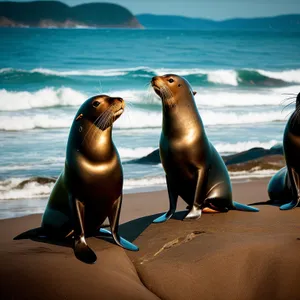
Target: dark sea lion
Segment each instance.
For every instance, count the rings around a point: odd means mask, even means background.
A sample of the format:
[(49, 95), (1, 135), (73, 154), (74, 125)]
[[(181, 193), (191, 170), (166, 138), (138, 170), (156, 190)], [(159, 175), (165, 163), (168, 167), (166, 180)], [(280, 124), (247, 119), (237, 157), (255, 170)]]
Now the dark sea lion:
[(151, 83), (156, 93), (161, 98), (163, 106), (163, 122), (159, 148), (160, 152), (161, 161), (165, 171), (170, 205), (169, 211), (160, 217), (154, 220), (155, 223), (163, 222), (171, 218), (176, 210), (178, 195), (188, 204), (188, 212), (185, 219), (196, 219), (200, 217), (203, 209), (210, 212), (226, 212), (231, 209), (235, 209), (256, 212), (258, 209), (241, 204), (232, 201), (232, 190), (230, 178), (224, 162), (214, 147), (209, 141), (205, 132), (203, 124), (194, 100), (194, 93), (188, 81), (183, 78), (173, 74), (153, 77)]
[(299, 204), (300, 198), (300, 160), (298, 156), (300, 153), (300, 92), (296, 98), (296, 107), (294, 112), (293, 112), (286, 125), (283, 138), (283, 145), (284, 155), (286, 162), (286, 166), (277, 172), (271, 179), (268, 186), (268, 192), (270, 199), (269, 203), (282, 204), (280, 207), (281, 210), (287, 210), (295, 208)]
[[(95, 262), (97, 258), (95, 254), (88, 246), (85, 237), (92, 236), (99, 236), (99, 231), (106, 235), (111, 233), (106, 230), (100, 228), (107, 216), (110, 223), (112, 237), (117, 244), (129, 250), (139, 250), (136, 246), (122, 238), (118, 235), (119, 218), (121, 209), (123, 182), (123, 170), (118, 152), (112, 140), (112, 126), (114, 121), (118, 119), (124, 110), (125, 104), (123, 98), (110, 97), (106, 95), (99, 95), (86, 100), (81, 106), (76, 115), (70, 130), (67, 146), (65, 166), (50, 195), (47, 206), (42, 218), (42, 226), (37, 234), (55, 237), (66, 237), (74, 234), (74, 251), (77, 258), (82, 261), (89, 263)], [(19, 239), (29, 237), (27, 232), (14, 238)]]

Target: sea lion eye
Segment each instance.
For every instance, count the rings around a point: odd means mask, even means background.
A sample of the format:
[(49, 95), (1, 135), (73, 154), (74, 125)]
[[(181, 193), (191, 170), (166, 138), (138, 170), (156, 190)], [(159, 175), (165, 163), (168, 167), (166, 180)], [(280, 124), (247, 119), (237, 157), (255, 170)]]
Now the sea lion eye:
[(99, 106), (100, 104), (100, 102), (96, 101), (94, 101), (92, 105), (94, 106), (92, 107), (96, 107), (95, 108)]
[(175, 81), (171, 78), (169, 79), (168, 80), (169, 83), (173, 83)]

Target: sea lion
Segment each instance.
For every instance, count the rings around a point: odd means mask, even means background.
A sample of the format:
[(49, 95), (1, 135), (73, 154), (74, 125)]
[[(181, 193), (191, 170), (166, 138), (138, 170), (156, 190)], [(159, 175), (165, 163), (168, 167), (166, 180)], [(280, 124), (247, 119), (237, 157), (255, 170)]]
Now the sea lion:
[[(122, 238), (118, 235), (119, 218), (121, 209), (123, 181), (123, 170), (118, 152), (112, 140), (112, 123), (119, 118), (124, 111), (125, 103), (122, 98), (99, 95), (86, 100), (78, 110), (70, 130), (67, 146), (65, 166), (50, 195), (47, 206), (43, 215), (41, 229), (36, 233), (40, 236), (63, 237), (74, 236), (74, 254), (80, 260), (87, 263), (94, 263), (97, 258), (94, 252), (87, 244), (85, 237), (92, 236), (99, 236), (99, 230), (104, 234), (110, 234), (109, 230), (99, 229), (108, 216), (110, 224), (112, 237), (117, 244), (129, 250), (139, 250), (136, 246)], [(19, 234), (15, 239), (32, 237), (32, 233)]]
[(176, 210), (178, 195), (188, 204), (188, 212), (185, 219), (197, 219), (201, 216), (202, 210), (213, 212), (226, 212), (231, 209), (235, 209), (256, 212), (260, 210), (232, 201), (232, 189), (229, 174), (223, 161), (219, 154), (209, 140), (205, 132), (203, 124), (194, 100), (194, 93), (188, 81), (181, 77), (173, 74), (169, 74), (162, 76), (157, 76), (153, 77), (151, 83), (153, 88), (156, 93), (162, 100), (163, 114), (163, 121), (159, 147), (161, 160), (165, 172), (170, 206), (169, 211), (153, 221), (155, 223), (163, 222), (171, 218)]
[(268, 186), (268, 193), (271, 200), (265, 203), (283, 204), (280, 207), (281, 210), (287, 210), (295, 208), (299, 204), (300, 198), (300, 161), (298, 155), (300, 152), (300, 92), (296, 98), (296, 105), (295, 110), (290, 117), (286, 125), (283, 137), (283, 145), (284, 155), (286, 162), (286, 166), (277, 172), (271, 179)]

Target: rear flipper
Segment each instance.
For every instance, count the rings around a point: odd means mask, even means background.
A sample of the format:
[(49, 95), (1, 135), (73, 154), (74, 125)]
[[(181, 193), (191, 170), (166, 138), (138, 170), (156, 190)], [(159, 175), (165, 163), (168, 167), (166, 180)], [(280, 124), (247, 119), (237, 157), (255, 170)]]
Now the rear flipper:
[(19, 236), (14, 237), (13, 240), (30, 239), (41, 238), (47, 238), (47, 235), (44, 229), (45, 228), (40, 227), (39, 228), (35, 228), (27, 231), (18, 235)]
[(153, 219), (153, 223), (162, 223), (168, 220), (172, 217), (175, 212), (176, 211), (169, 211), (165, 213), (159, 217), (154, 220)]
[(127, 240), (123, 238), (118, 235), (117, 235), (116, 239), (113, 235), (109, 230), (102, 228), (100, 229), (100, 233), (104, 234), (106, 236), (112, 236), (114, 240), (116, 243), (117, 244), (123, 248), (124, 248), (131, 251), (138, 251), (139, 249), (139, 248)]
[(280, 210), (289, 210), (294, 208), (298, 206), (299, 202), (300, 199), (298, 198), (299, 199), (294, 199), (289, 203), (285, 204), (281, 206), (280, 205)]
[(259, 212), (259, 209), (257, 208), (242, 204), (237, 202), (233, 202), (234, 206), (236, 210), (244, 211), (253, 212)]
[(130, 242), (123, 238), (119, 236), (118, 232), (119, 226), (119, 220), (121, 208), (122, 200), (122, 195), (120, 195), (120, 196), (115, 202), (113, 205), (112, 210), (109, 216), (108, 216), (110, 224), (111, 230), (111, 232), (105, 229), (104, 228), (100, 229), (100, 232), (107, 235), (111, 234), (116, 244), (128, 250), (134, 251), (138, 251), (140, 249), (139, 248)]
[(298, 206), (300, 199), (300, 177), (298, 173), (292, 168), (288, 167), (288, 172), (291, 183), (292, 188), (294, 192), (297, 196), (289, 203), (280, 206), (280, 210), (289, 210), (294, 208)]

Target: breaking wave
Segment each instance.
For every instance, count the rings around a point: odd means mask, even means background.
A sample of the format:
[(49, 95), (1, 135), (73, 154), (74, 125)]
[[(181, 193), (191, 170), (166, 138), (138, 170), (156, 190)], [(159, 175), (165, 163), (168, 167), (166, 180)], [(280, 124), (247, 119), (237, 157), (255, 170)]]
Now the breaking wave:
[(67, 70), (54, 70), (42, 68), (38, 68), (30, 70), (8, 68), (0, 69), (0, 82), (5, 79), (5, 82), (16, 82), (20, 83), (21, 80), (33, 80), (36, 82), (43, 82), (57, 78), (63, 78), (69, 81), (72, 76), (72, 78), (80, 76), (107, 77), (117, 76), (131, 78), (150, 78), (156, 75), (161, 75), (169, 73), (174, 73), (187, 78), (192, 84), (196, 84), (201, 86), (214, 85), (245, 86), (282, 86), (291, 84), (300, 83), (300, 69), (281, 71), (271, 71), (255, 69), (246, 69), (228, 70), (224, 69), (216, 70), (200, 69), (196, 68), (192, 69), (166, 69), (162, 68), (158, 69), (152, 69), (148, 67), (141, 66), (139, 67), (131, 68), (109, 69)]

